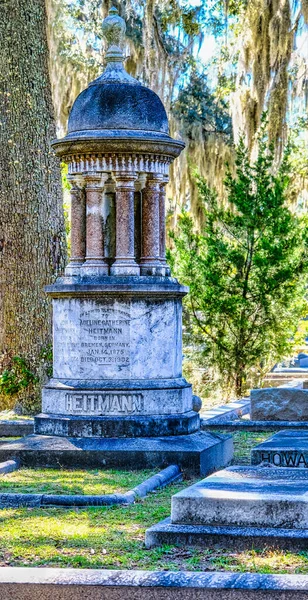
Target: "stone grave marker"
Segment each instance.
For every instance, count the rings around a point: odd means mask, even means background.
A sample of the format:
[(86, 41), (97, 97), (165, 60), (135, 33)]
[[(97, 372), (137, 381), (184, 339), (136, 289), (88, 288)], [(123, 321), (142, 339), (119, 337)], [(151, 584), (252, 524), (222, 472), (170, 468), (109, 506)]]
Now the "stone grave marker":
[(218, 545), (222, 547), (251, 548), (262, 548), (266, 545), (287, 549), (307, 548), (308, 540), (308, 471), (304, 469), (287, 469), (258, 467), (234, 466), (214, 474), (174, 495), (171, 502), (171, 517), (148, 529), (146, 533), (146, 547), (168, 544)]
[(14, 443), (0, 444), (0, 461), (13, 453), (25, 464), (140, 467), (166, 466), (171, 463), (196, 472), (207, 473), (228, 464), (232, 458), (233, 444), (231, 436), (209, 434), (200, 430), (199, 403), (193, 398), (191, 385), (182, 377), (182, 300), (188, 290), (171, 277), (165, 254), (165, 198), (169, 167), (185, 147), (183, 142), (170, 136), (166, 111), (158, 96), (127, 73), (124, 67), (125, 22), (112, 7), (102, 26), (107, 45), (105, 71), (78, 96), (70, 112), (67, 136), (53, 142), (54, 151), (68, 167), (68, 176), (71, 186), (71, 257), (64, 276), (48, 287), (47, 292), (53, 303), (53, 377), (43, 388), (42, 413), (35, 418), (35, 435)]
[(284, 430), (277, 433), (254, 448), (251, 453), (251, 465), (271, 465), (276, 467), (289, 468), (298, 468), (300, 469), (308, 467), (308, 432), (302, 431), (294, 431)]

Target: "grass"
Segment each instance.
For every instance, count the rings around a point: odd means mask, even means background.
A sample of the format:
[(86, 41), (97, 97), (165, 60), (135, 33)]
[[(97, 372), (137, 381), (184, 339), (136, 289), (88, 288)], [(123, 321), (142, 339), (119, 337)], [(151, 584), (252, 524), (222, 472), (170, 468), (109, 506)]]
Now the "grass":
[[(271, 550), (236, 552), (230, 549), (177, 547), (169, 546), (147, 550), (144, 545), (144, 535), (147, 528), (170, 515), (170, 499), (173, 494), (193, 483), (193, 479), (172, 485), (126, 507), (96, 507), (85, 509), (63, 509), (59, 508), (39, 509), (6, 509), (0, 511), (0, 566), (49, 566), (58, 567), (165, 570), (222, 571), (268, 573), (308, 573), (308, 552), (295, 553)], [(0, 479), (0, 491), (24, 491), (52, 493), (109, 493), (128, 490), (153, 473), (148, 471), (137, 472), (105, 471), (59, 471), (43, 469), (24, 469), (4, 476)], [(250, 448), (270, 435), (266, 433), (235, 432), (235, 463), (249, 464)]]
[(0, 479), (0, 493), (8, 492), (23, 493), (73, 494), (90, 495), (112, 494), (116, 492), (125, 492), (133, 488), (149, 477), (158, 472), (149, 470), (130, 472), (111, 470), (105, 471), (97, 470), (73, 470), (61, 471), (54, 469), (30, 469), (24, 468), (9, 474)]
[(5, 410), (0, 412), (0, 420), (26, 420), (33, 419), (33, 417), (23, 415), (19, 415), (17, 414), (12, 410)]

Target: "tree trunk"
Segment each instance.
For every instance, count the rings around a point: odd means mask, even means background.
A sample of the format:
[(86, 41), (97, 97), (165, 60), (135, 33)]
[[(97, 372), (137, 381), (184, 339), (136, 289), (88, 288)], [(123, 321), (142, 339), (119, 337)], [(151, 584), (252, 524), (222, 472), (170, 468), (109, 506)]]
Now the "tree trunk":
[[(51, 340), (51, 306), (44, 292), (44, 286), (52, 282), (57, 274), (63, 270), (66, 254), (59, 162), (50, 150), (50, 140), (56, 136), (48, 68), (48, 49), (46, 31), (46, 13), (44, 0), (4, 0), (1, 4), (0, 35), (0, 265), (0, 407), (13, 406), (17, 401), (26, 410), (34, 411), (38, 408), (39, 384), (33, 381), (32, 372), (42, 381), (44, 375), (46, 354)], [(22, 357), (22, 362), (17, 363), (14, 357)]]

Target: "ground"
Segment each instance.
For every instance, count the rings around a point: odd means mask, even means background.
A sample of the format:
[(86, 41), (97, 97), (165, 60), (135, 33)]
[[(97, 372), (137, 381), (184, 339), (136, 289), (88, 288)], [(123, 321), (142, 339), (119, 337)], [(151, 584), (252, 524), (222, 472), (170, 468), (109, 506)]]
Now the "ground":
[[(108, 507), (81, 509), (14, 509), (0, 511), (0, 566), (41, 566), (95, 568), (117, 568), (160, 570), (228, 570), (242, 572), (246, 571), (264, 573), (308, 573), (308, 552), (296, 553), (266, 550), (262, 552), (238, 552), (212, 549), (180, 548), (169, 546), (148, 550), (144, 546), (144, 533), (147, 528), (170, 515), (170, 501), (171, 495), (195, 481), (191, 479), (170, 486), (126, 507)], [(5, 491), (94, 494), (129, 490), (153, 473), (149, 471), (136, 472), (102, 471), (65, 471), (23, 469), (0, 478), (0, 493)], [(250, 449), (270, 434), (263, 433), (236, 432), (235, 437), (235, 464), (249, 464)]]

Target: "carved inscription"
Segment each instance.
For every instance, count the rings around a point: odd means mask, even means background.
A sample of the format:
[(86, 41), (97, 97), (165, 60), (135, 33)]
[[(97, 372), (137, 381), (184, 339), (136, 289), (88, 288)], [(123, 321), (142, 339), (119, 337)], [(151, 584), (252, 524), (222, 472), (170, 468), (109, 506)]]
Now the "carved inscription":
[(308, 456), (305, 456), (305, 454), (299, 451), (283, 451), (275, 452), (261, 451), (261, 462), (264, 463), (271, 464), (277, 467), (289, 467), (308, 468)]
[(110, 307), (101, 307), (83, 312), (80, 316), (80, 328), (82, 332), (81, 347), (81, 364), (92, 363), (102, 366), (111, 365), (128, 366), (130, 361), (130, 351), (129, 336), (130, 316), (127, 311)]
[(142, 413), (144, 409), (144, 399), (142, 394), (119, 393), (86, 393), (74, 394), (70, 393), (66, 394), (65, 402), (66, 406), (66, 412), (70, 414), (99, 415), (108, 415), (131, 414)]

